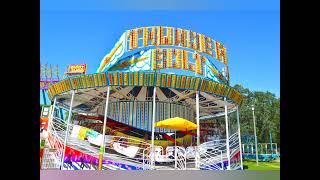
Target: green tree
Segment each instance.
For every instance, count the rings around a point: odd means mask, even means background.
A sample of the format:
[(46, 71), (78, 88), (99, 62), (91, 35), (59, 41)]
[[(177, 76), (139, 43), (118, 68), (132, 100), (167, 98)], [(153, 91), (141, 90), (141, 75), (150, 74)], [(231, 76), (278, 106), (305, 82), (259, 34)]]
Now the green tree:
[(251, 108), (253, 104), (255, 108), (256, 127), (258, 140), (258, 142), (265, 143), (270, 142), (269, 135), (270, 130), (272, 130), (272, 141), (276, 143), (280, 146), (280, 98), (277, 98), (274, 94), (270, 92), (252, 91), (247, 88), (245, 88), (241, 85), (238, 84), (233, 87), (237, 90), (244, 96), (243, 102), (239, 109), (240, 111), (240, 117), (241, 131), (242, 135), (254, 135), (253, 124), (253, 117)]

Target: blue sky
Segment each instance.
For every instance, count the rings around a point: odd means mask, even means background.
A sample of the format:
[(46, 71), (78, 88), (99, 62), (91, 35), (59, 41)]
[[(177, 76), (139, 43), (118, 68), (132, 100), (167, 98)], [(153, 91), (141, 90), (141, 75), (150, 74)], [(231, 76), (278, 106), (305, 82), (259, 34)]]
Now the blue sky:
[(94, 73), (103, 56), (108, 53), (125, 30), (137, 27), (157, 25), (164, 25), (189, 29), (209, 36), (225, 44), (228, 50), (229, 67), (232, 85), (239, 83), (248, 88), (258, 91), (270, 91), (280, 97), (280, 18), (279, 1), (249, 0), (238, 1), (230, 0), (221, 1), (211, 0), (185, 1), (179, 0), (173, 1), (165, 0), (153, 2), (144, 0), (131, 1), (127, 0), (117, 1), (105, 1), (99, 0), (95, 1), (73, 0), (65, 1), (59, 0), (53, 1), (41, 0), (40, 15), (40, 63), (58, 64), (63, 71), (68, 64), (79, 63), (88, 63), (88, 73)]

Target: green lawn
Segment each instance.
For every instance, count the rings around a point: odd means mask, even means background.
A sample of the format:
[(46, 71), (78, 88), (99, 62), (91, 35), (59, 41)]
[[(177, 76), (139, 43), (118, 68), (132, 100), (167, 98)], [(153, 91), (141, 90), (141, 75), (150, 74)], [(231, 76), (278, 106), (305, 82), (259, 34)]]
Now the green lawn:
[(268, 162), (259, 162), (259, 166), (257, 166), (255, 161), (250, 161), (244, 160), (246, 161), (243, 161), (244, 166), (248, 166), (248, 169), (245, 170), (280, 170), (280, 161)]

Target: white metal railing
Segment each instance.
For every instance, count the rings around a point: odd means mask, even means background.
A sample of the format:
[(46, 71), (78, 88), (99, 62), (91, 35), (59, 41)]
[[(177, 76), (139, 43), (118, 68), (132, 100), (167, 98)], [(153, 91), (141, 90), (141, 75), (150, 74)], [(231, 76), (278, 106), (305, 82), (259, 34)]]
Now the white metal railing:
[[(176, 146), (177, 147), (172, 146), (168, 146), (166, 149), (166, 153), (164, 156), (164, 152), (163, 147), (159, 146), (155, 146), (154, 152), (152, 152), (151, 147), (144, 149), (143, 154), (143, 170), (165, 169), (187, 170), (187, 164), (186, 151), (184, 147)], [(161, 164), (161, 165), (158, 163), (166, 163), (166, 165)]]
[(225, 140), (222, 139), (220, 140), (209, 141), (200, 145), (197, 150), (199, 151), (199, 165), (200, 169), (211, 170), (219, 170), (223, 169), (224, 163), (227, 159), (226, 149), (226, 145)]
[(59, 132), (60, 132), (64, 129), (65, 125), (58, 121), (62, 120), (58, 118), (54, 118), (49, 122), (49, 126), (48, 141), (49, 148), (45, 148), (44, 151), (42, 163), (42, 169), (58, 169), (61, 161), (63, 150), (64, 144), (63, 146), (63, 141), (61, 136), (59, 136)]
[[(109, 136), (109, 141), (106, 141), (105, 146), (106, 147), (104, 157), (108, 159), (108, 160), (112, 160), (116, 162), (123, 162), (126, 164), (131, 164), (137, 166), (142, 166), (143, 151), (151, 145), (146, 142), (133, 138), (117, 136)], [(56, 150), (55, 156), (57, 160), (55, 161), (58, 167), (59, 163), (60, 164), (64, 147), (63, 142), (65, 138), (65, 133), (66, 126), (62, 120), (58, 118), (53, 118), (52, 122), (50, 122), (50, 131), (48, 140), (51, 148), (55, 148)], [(100, 144), (92, 144), (86, 140), (82, 140), (69, 136), (68, 135), (67, 145), (78, 150), (83, 152), (83, 153), (95, 156), (99, 156), (99, 152)], [(77, 125), (70, 124), (69, 132), (67, 133), (71, 134), (72, 130)]]
[(186, 170), (187, 168), (186, 153), (186, 151), (184, 147), (176, 146), (175, 150), (176, 156), (176, 168), (174, 169), (181, 170)]
[(42, 159), (42, 164), (41, 168), (44, 169), (58, 169), (59, 167), (59, 163), (58, 163), (54, 153), (55, 153), (55, 149), (45, 148), (44, 151)]
[[(230, 151), (230, 169), (237, 169), (241, 167), (240, 157), (241, 159), (239, 152), (240, 154), (240, 149), (238, 133), (237, 132), (233, 134), (229, 137), (229, 141), (230, 147), (229, 145)], [(238, 157), (235, 156), (238, 154)]]
[[(208, 141), (199, 146), (189, 147), (186, 148), (177, 146), (175, 150), (174, 146), (166, 148), (165, 153), (162, 147), (156, 146), (154, 147), (159, 149), (156, 153), (151, 153), (151, 144), (142, 140), (127, 137), (115, 136), (107, 136), (105, 143), (105, 152), (103, 156), (105, 159), (125, 164), (141, 167), (146, 170), (156, 169), (162, 167), (185, 170), (188, 167), (194, 167), (196, 151), (199, 151), (199, 165), (201, 169), (216, 170), (221, 170), (224, 166), (224, 162), (227, 161), (226, 148), (226, 140), (224, 139)], [(50, 131), (48, 140), (50, 147), (56, 150), (49, 155), (48, 152), (43, 153), (46, 154), (43, 159), (44, 163), (43, 162), (44, 167), (58, 167), (61, 163), (61, 159), (64, 147), (63, 142), (64, 142), (66, 125), (60, 118), (54, 118), (50, 123)], [(90, 140), (81, 140), (72, 136), (68, 136), (67, 146), (98, 158), (99, 152), (100, 144), (93, 144), (88, 141)], [(236, 132), (229, 137), (230, 147), (230, 157), (232, 158), (239, 150), (238, 136)], [(232, 169), (237, 168), (239, 163), (237, 159), (231, 161), (230, 165)], [(51, 165), (46, 165), (46, 159), (55, 159), (56, 160), (51, 160)], [(75, 125), (71, 124), (69, 133), (70, 135)], [(173, 152), (177, 152), (176, 156)], [(159, 165), (159, 162), (164, 164)]]

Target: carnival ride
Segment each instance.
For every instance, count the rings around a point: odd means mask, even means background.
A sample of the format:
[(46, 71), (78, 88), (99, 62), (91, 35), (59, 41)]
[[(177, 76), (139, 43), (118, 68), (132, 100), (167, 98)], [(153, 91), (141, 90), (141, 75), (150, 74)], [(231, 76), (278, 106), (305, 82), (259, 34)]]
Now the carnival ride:
[[(229, 85), (230, 80), (226, 52), (224, 45), (202, 34), (178, 28), (155, 26), (132, 29), (125, 32), (110, 53), (105, 56), (97, 69), (97, 73), (68, 77), (50, 86), (48, 90), (49, 97), (53, 102), (52, 111), (49, 118), (47, 146), (42, 163), (42, 169), (58, 168), (63, 169), (133, 169), (137, 170), (186, 169), (218, 170), (225, 169), (242, 169), (242, 162), (238, 105), (242, 102), (243, 96)], [(183, 118), (197, 125), (196, 130), (175, 131), (155, 126), (156, 122), (175, 117)], [(209, 128), (202, 128), (200, 122), (209, 121), (214, 121), (219, 118), (220, 126)], [(238, 126), (230, 129), (228, 118), (236, 112)], [(61, 109), (69, 113), (64, 119), (55, 112)], [(89, 117), (100, 117), (99, 121), (94, 123), (90, 122)], [(78, 120), (80, 116), (88, 121), (83, 123)], [(174, 131), (176, 138), (171, 137)]]
[(40, 92), (41, 96), (40, 98), (42, 101), (44, 105), (48, 105), (50, 102), (48, 97), (47, 92), (46, 92), (49, 86), (50, 85), (54, 83), (59, 82), (60, 79), (59, 74), (59, 70), (60, 72), (58, 65), (54, 66), (47, 64), (41, 64), (40, 67)]
[[(264, 162), (270, 162), (280, 157), (280, 153), (278, 151), (277, 143), (273, 143), (272, 140), (272, 135), (270, 131), (270, 142), (268, 143), (257, 143), (257, 152), (258, 160)], [(242, 153), (243, 159), (250, 160), (255, 160), (256, 158), (256, 151), (255, 144), (253, 140), (255, 138), (252, 136), (246, 135), (242, 137), (243, 141), (242, 146)]]

